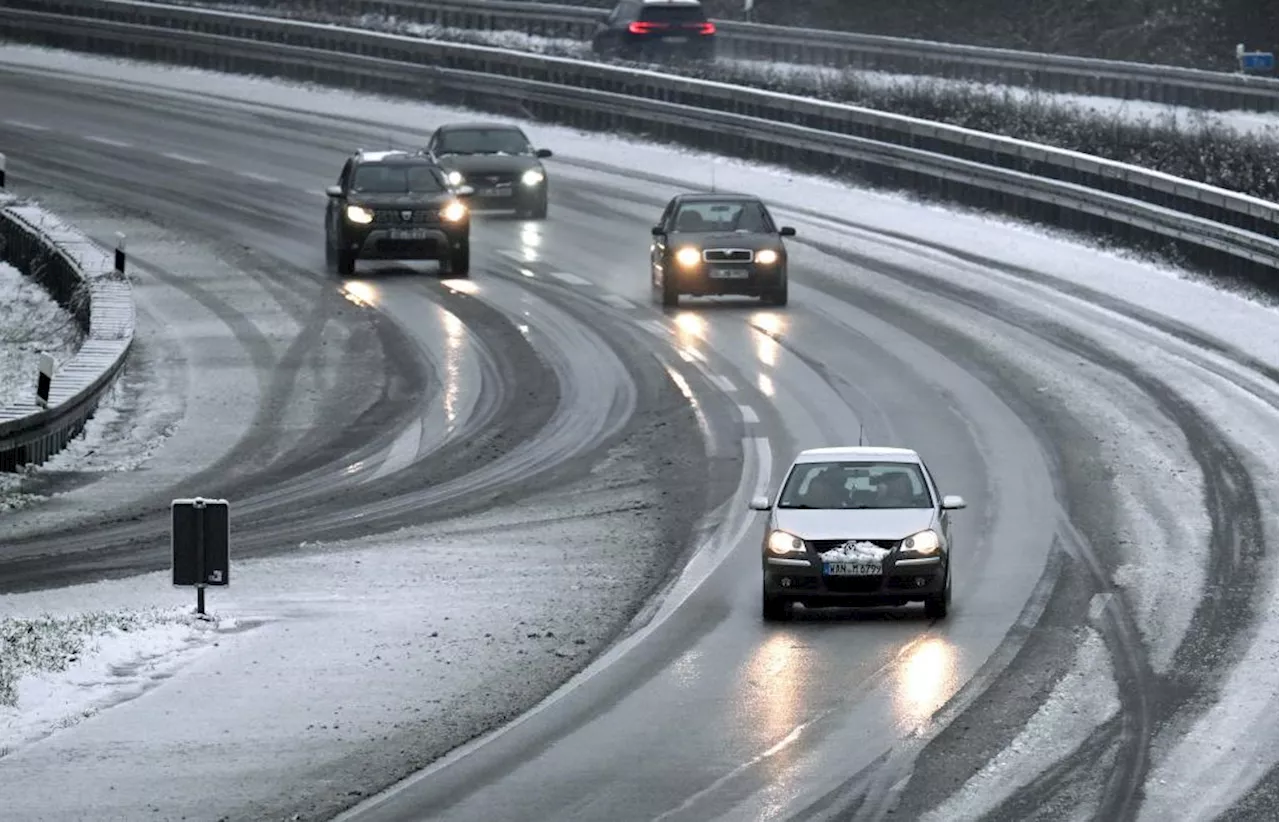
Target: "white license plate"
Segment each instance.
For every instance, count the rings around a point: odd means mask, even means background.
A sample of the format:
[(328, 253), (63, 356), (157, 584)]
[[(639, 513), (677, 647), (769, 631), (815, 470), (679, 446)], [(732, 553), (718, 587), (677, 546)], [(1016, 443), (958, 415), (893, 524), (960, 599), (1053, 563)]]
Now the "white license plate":
[(717, 279), (744, 279), (749, 276), (749, 272), (745, 269), (740, 268), (736, 269), (732, 268), (713, 268), (709, 273), (709, 277)]
[(492, 189), (484, 189), (479, 192), (480, 196), (484, 197), (499, 198), (511, 197), (513, 193), (512, 189), (506, 188), (496, 188)]
[(878, 564), (868, 564), (848, 562), (833, 562), (824, 564), (823, 573), (829, 576), (878, 576), (882, 574), (882, 567)]
[(396, 240), (425, 240), (431, 235), (427, 229), (419, 228), (414, 229), (390, 229), (389, 234), (390, 238)]

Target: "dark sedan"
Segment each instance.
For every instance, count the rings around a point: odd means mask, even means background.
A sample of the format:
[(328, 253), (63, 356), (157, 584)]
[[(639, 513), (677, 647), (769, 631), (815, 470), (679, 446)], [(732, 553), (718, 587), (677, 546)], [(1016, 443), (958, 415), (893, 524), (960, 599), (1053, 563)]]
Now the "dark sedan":
[(548, 180), (541, 160), (551, 156), (551, 150), (534, 148), (523, 131), (518, 126), (492, 123), (460, 123), (443, 125), (434, 132), (426, 148), (427, 153), (446, 171), (450, 183), (455, 186), (467, 185), (475, 190), (468, 203), (475, 209), (511, 210), (519, 215), (539, 219), (546, 218), (548, 209)]
[(787, 251), (781, 237), (795, 236), (794, 228), (777, 226), (765, 204), (758, 197), (736, 194), (687, 194), (676, 195), (668, 204), (658, 224), (652, 228), (651, 261), (651, 285), (664, 306), (677, 306), (680, 294), (699, 296), (738, 295), (757, 297), (773, 305), (785, 306), (788, 299)]

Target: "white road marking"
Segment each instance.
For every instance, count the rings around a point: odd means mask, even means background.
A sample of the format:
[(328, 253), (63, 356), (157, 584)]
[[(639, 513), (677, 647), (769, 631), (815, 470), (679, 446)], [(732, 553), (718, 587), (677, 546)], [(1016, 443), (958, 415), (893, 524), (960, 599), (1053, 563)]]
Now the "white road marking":
[(634, 304), (617, 294), (603, 294), (600, 299), (608, 304), (620, 309), (627, 310), (634, 308)]
[(84, 139), (90, 142), (123, 148), (132, 148), (134, 144), (127, 141), (119, 140), (112, 138), (89, 135), (85, 135)]
[(387, 457), (377, 471), (370, 477), (370, 481), (402, 470), (412, 464), (417, 455), (422, 436), (422, 429), (421, 420), (415, 420), (396, 439), (389, 450)]
[(651, 320), (646, 320), (643, 324), (660, 335), (665, 335), (671, 333), (671, 332), (668, 326), (660, 320), (653, 319)]
[(18, 128), (36, 131), (46, 131), (50, 130), (48, 127), (23, 121), (12, 119), (6, 119), (5, 124)]
[[(344, 822), (385, 803), (419, 782), (469, 756), (478, 749), (534, 718), (623, 657), (669, 619), (710, 576), (758, 524), (755, 516), (741, 516), (732, 532), (719, 528), (700, 546), (654, 613), (644, 609), (632, 621), (642, 626), (615, 645), (585, 669), (574, 676), (537, 706), (504, 726), (459, 747), (424, 769), (339, 814), (333, 822)], [(762, 437), (743, 437), (744, 469), (734, 495), (724, 506), (725, 510), (741, 512), (752, 497), (767, 495), (773, 458), (769, 441)], [(764, 753), (770, 755), (791, 742), (805, 726), (801, 725)]]
[(727, 392), (732, 392), (737, 390), (735, 384), (728, 378), (721, 375), (707, 373), (706, 375), (709, 381), (722, 391)]
[(164, 153), (163, 156), (169, 159), (193, 165), (206, 166), (210, 164), (204, 160), (177, 153)]
[(752, 407), (744, 405), (739, 405), (738, 409), (743, 418), (744, 422), (749, 423), (757, 423), (760, 421), (758, 416)]
[(514, 261), (522, 263), (527, 262), (525, 255), (523, 252), (506, 249), (498, 249), (496, 252)]
[(565, 272), (551, 272), (550, 276), (561, 281), (571, 285), (581, 286), (590, 285), (590, 281), (573, 274)]
[(239, 176), (249, 179), (267, 184), (279, 184), (280, 180), (271, 176), (259, 174), (255, 172), (242, 170), (234, 172)]

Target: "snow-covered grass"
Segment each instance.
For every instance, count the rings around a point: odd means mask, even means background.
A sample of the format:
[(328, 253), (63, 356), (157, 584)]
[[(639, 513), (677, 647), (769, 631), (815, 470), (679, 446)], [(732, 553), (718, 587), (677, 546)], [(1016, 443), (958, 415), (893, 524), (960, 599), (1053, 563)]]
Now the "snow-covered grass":
[(59, 305), (41, 285), (9, 265), (0, 262), (0, 408), (20, 402), (34, 401), (40, 354), (50, 354), (59, 366), (73, 356), (83, 338), (83, 334), (74, 317)]
[[(1250, 112), (1219, 113), (1145, 102), (1130, 102), (933, 77), (748, 60), (719, 59), (710, 64), (667, 64), (649, 67), (673, 73), (868, 107), (1036, 142), (1125, 162), (1268, 199), (1277, 197), (1277, 116)], [(452, 42), (467, 43), (581, 59), (596, 59), (587, 43), (569, 39), (540, 37), (513, 31), (471, 30), (428, 25), (377, 15), (346, 16), (243, 3), (189, 4), (326, 22)]]

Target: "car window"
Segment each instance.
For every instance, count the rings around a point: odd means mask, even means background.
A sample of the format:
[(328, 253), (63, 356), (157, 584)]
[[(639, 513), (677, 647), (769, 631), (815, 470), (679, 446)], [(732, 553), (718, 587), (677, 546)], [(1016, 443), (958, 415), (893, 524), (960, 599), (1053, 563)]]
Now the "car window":
[(707, 18), (701, 5), (687, 4), (650, 4), (643, 7), (640, 16), (640, 21), (673, 24), (684, 24), (705, 22)]
[(436, 152), (442, 154), (533, 154), (533, 149), (525, 135), (518, 129), (455, 129), (439, 134)]
[(912, 463), (888, 462), (841, 462), (799, 463), (789, 475), (779, 499), (778, 508), (846, 509), (933, 508), (933, 499), (918, 466)]
[(355, 171), (352, 182), (352, 191), (362, 193), (433, 193), (445, 191), (445, 186), (435, 168), (429, 165), (387, 164), (366, 164), (358, 167)]
[(675, 215), (673, 227), (676, 232), (731, 232), (738, 231), (758, 233), (772, 233), (774, 229), (768, 214), (758, 201), (686, 201), (681, 203)]

